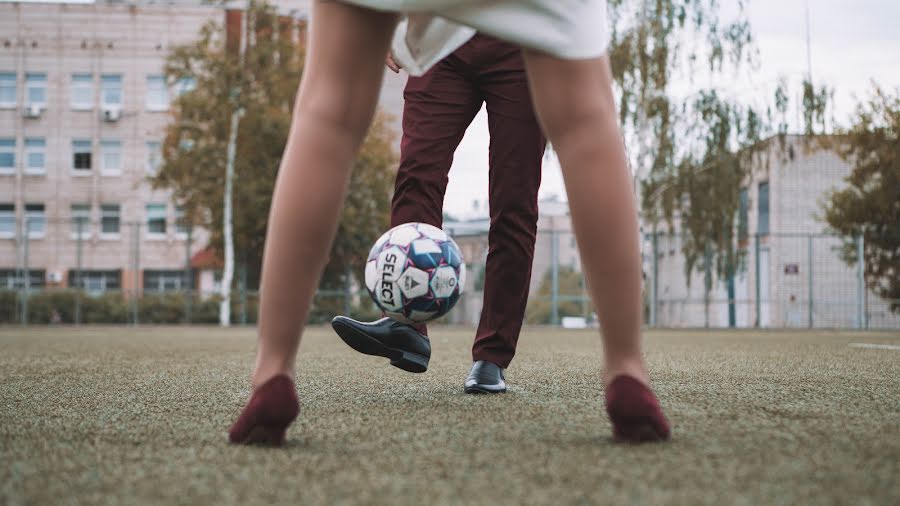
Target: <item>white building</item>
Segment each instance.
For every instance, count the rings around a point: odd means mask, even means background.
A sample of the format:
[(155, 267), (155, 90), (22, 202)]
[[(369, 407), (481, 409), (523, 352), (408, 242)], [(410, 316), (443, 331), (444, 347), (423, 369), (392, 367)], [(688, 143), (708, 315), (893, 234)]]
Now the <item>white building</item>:
[[(0, 288), (12, 287), (24, 281), (15, 272), (27, 266), (33, 286), (74, 286), (74, 268), (81, 256), (83, 286), (90, 291), (181, 288), (184, 278), (186, 230), (178, 223), (179, 209), (172, 203), (168, 192), (153, 190), (145, 181), (159, 163), (161, 140), (168, 117), (169, 99), (180, 89), (168, 87), (162, 74), (164, 58), (171, 47), (192, 41), (202, 23), (222, 17), (222, 10), (198, 5), (106, 2), (88, 4), (0, 2), (0, 225)], [(21, 227), (27, 217), (31, 225), (26, 242)], [(204, 245), (205, 237), (198, 232), (194, 248)], [(82, 223), (80, 253), (78, 246), (78, 223)]]
[(828, 192), (842, 186), (853, 168), (832, 150), (819, 147), (808, 137), (791, 135), (781, 139), (774, 137), (766, 141), (766, 148), (742, 192), (739, 221), (747, 227), (746, 239), (739, 244), (744, 252), (744, 265), (733, 281), (733, 293), (730, 297), (727, 280), (714, 279), (708, 311), (704, 294), (704, 274), (702, 265), (695, 272), (688, 287), (679, 234), (658, 236), (654, 263), (653, 242), (649, 237), (643, 244), (648, 299), (658, 301), (651, 311), (651, 323), (665, 327), (733, 327), (900, 328), (900, 315), (891, 315), (887, 303), (863, 287), (860, 267), (847, 265), (836, 253), (841, 240), (828, 234), (821, 218), (821, 204)]
[[(81, 283), (88, 291), (161, 291), (182, 289), (194, 280), (185, 274), (186, 259), (206, 246), (208, 234), (196, 229), (190, 240), (179, 218), (181, 211), (167, 191), (153, 189), (147, 182), (160, 163), (160, 148), (166, 125), (170, 121), (169, 100), (192, 86), (192, 82), (167, 83), (163, 75), (164, 60), (172, 48), (193, 42), (203, 24), (234, 22), (224, 8), (196, 0), (23, 3), (0, 0), (0, 289), (22, 286), (26, 278), (33, 288), (77, 285), (76, 265), (81, 265)], [(286, 19), (298, 19), (297, 34), (306, 15), (306, 1), (286, 0), (280, 10), (293, 12)], [(27, 218), (30, 231), (23, 230)]]

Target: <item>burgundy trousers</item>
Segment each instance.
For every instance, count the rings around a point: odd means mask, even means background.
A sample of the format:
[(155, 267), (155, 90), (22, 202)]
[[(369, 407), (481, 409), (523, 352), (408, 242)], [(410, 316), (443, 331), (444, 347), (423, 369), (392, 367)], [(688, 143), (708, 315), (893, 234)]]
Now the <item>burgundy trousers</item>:
[(546, 142), (533, 111), (520, 48), (488, 36), (479, 34), (420, 77), (410, 77), (405, 88), (400, 162), (392, 204), (392, 226), (414, 221), (441, 227), (443, 202), (453, 155), (467, 128), (484, 102), (487, 109), (490, 136), (489, 159), (489, 197), (490, 219), (489, 244), (484, 281), (484, 303), (473, 349), (473, 360), (486, 360), (506, 369), (514, 355), (528, 297), (538, 215), (537, 197), (541, 176), (541, 164)]

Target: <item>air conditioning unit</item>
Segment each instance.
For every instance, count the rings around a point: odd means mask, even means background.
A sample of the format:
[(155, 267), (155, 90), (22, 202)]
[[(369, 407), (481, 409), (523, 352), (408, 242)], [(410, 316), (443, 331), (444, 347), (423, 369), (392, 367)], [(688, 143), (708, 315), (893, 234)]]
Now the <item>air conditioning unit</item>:
[(121, 117), (122, 112), (120, 107), (110, 107), (108, 106), (103, 108), (102, 115), (103, 113), (103, 120), (109, 122), (114, 122), (118, 121)]
[(44, 108), (42, 105), (36, 104), (30, 104), (25, 106), (23, 110), (23, 117), (30, 118), (39, 118)]
[(47, 271), (47, 282), (53, 284), (61, 283), (63, 278), (62, 272), (58, 271)]

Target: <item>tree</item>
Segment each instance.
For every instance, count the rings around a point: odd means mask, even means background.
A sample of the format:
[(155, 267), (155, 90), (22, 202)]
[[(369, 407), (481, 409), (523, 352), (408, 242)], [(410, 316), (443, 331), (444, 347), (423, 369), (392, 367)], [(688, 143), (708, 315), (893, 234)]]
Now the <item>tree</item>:
[[(172, 188), (175, 200), (183, 204), (188, 222), (210, 230), (210, 247), (223, 253), (223, 185), (232, 112), (237, 105), (243, 111), (237, 136), (234, 164), (233, 225), (236, 256), (247, 268), (248, 286), (258, 286), (265, 235), (273, 188), (289, 129), (297, 85), (302, 74), (304, 51), (301, 29), (297, 21), (279, 17), (271, 5), (253, 1), (247, 11), (248, 33), (242, 64), (237, 57), (237, 48), (221, 23), (211, 22), (202, 28), (196, 42), (172, 50), (164, 70), (171, 83), (190, 78), (197, 84), (193, 90), (179, 96), (174, 102), (171, 122), (167, 128), (163, 149), (163, 164), (152, 181), (155, 186)], [(380, 115), (369, 134), (356, 165), (339, 232), (322, 286), (339, 286), (350, 267), (359, 280), (362, 269), (353, 269), (356, 255), (365, 255), (371, 243), (387, 226), (390, 190), (395, 162), (392, 134)]]
[(834, 144), (843, 158), (853, 164), (853, 170), (846, 179), (848, 186), (830, 193), (823, 205), (825, 220), (832, 229), (844, 237), (843, 258), (850, 266), (860, 262), (856, 242), (861, 236), (864, 245), (863, 256), (866, 283), (875, 294), (890, 301), (891, 312), (900, 313), (900, 89), (891, 94), (876, 86), (872, 95), (858, 106), (851, 126), (845, 130)]
[(687, 97), (675, 95), (672, 84), (679, 78), (705, 72), (711, 78), (756, 66), (752, 34), (742, 0), (734, 19), (722, 20), (718, 0), (614, 0), (609, 3), (614, 33), (610, 52), (613, 74), (618, 87), (620, 119), (630, 146), (638, 146), (630, 158), (639, 184), (644, 221), (655, 234), (663, 222), (683, 235), (682, 251), (686, 258), (687, 280), (696, 268), (703, 267), (707, 301), (712, 287), (714, 272), (721, 279), (730, 279), (741, 263), (741, 253), (734, 235), (741, 184), (749, 173), (752, 157), (751, 150), (767, 127), (769, 116), (725, 96), (713, 86), (701, 87)]

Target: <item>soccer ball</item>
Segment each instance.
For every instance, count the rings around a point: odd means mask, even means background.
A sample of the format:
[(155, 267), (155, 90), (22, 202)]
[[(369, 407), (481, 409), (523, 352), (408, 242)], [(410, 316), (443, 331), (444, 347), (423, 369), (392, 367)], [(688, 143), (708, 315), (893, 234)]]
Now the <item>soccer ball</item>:
[(466, 269), (459, 247), (443, 230), (427, 224), (414, 222), (400, 225), (389, 230), (380, 237), (370, 251), (365, 268), (365, 284), (375, 303), (391, 318), (406, 323), (423, 323), (443, 316), (455, 305), (465, 287)]

